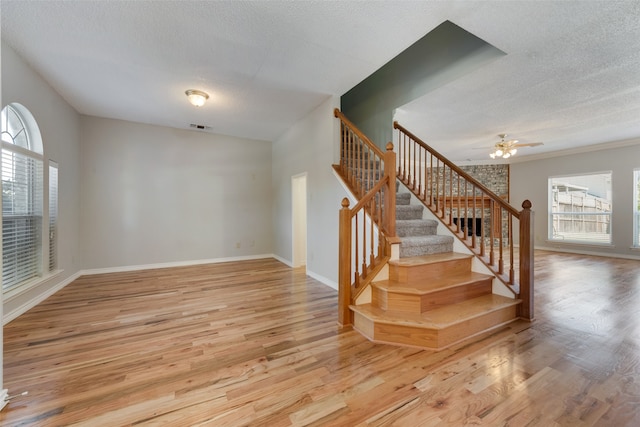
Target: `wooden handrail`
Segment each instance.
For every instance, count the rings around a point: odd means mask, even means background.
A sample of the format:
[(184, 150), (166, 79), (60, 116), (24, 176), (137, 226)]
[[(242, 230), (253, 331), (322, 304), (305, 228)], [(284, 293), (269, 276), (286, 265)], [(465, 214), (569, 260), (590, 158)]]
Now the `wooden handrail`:
[(356, 203), (351, 210), (352, 212), (352, 217), (358, 211), (362, 209), (365, 205), (371, 201), (377, 192), (381, 191), (381, 190), (388, 182), (388, 176), (384, 176), (378, 183), (374, 185), (374, 187), (370, 190)]
[(401, 125), (396, 121), (393, 122), (394, 129), (399, 130), (408, 136), (425, 149), (431, 153), (443, 163), (459, 175), (468, 181), (473, 181), (476, 187), (495, 201), (500, 204), (500, 206), (508, 211), (513, 215), (517, 217), (519, 216), (519, 211), (489, 189), (484, 185), (449, 160), (437, 151), (428, 145)]
[(353, 315), (349, 307), (390, 258), (390, 253), (388, 240), (395, 237), (395, 178), (396, 156), (391, 143), (387, 145), (384, 153), (336, 108), (333, 115), (341, 122), (340, 164), (333, 167), (357, 200), (356, 204), (351, 208), (348, 198), (343, 199), (339, 219), (339, 227), (338, 322), (342, 325), (350, 325), (353, 321)]
[[(529, 320), (533, 319), (533, 214), (530, 201), (523, 202), (521, 212), (506, 201), (395, 121), (393, 127), (399, 131), (397, 165), (397, 178), (461, 240), (474, 253), (476, 257), (495, 273), (497, 277), (522, 300), (519, 316)], [(519, 222), (519, 251), (517, 263), (514, 254), (514, 220)]]
[(334, 110), (334, 117), (340, 119), (343, 124), (347, 127), (351, 129), (357, 136), (371, 148), (381, 157), (384, 156), (383, 151), (378, 147), (359, 129), (336, 107)]

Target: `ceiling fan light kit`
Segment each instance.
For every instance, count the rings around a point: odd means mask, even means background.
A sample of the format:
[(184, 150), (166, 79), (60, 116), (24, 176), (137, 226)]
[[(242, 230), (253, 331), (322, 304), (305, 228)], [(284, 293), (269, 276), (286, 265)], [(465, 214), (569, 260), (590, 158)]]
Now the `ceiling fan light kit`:
[(495, 144), (493, 151), (489, 155), (492, 159), (499, 158), (507, 159), (513, 156), (517, 153), (517, 147), (530, 147), (544, 144), (540, 142), (520, 144), (517, 140), (511, 140), (505, 141), (506, 134), (499, 134), (501, 141)]

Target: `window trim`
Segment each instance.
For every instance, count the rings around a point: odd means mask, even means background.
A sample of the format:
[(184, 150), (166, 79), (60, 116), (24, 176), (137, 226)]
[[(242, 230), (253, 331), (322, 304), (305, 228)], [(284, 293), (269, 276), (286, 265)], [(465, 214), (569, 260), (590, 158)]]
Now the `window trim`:
[(48, 249), (47, 254), (46, 271), (50, 273), (58, 270), (58, 229), (59, 207), (59, 167), (58, 163), (50, 159), (48, 163), (48, 214), (47, 247)]
[[(50, 272), (46, 272), (42, 274), (42, 276), (32, 278), (32, 279), (25, 281), (19, 286), (15, 286), (3, 292), (3, 300), (5, 303), (9, 302), (18, 297), (28, 292), (32, 289), (37, 287), (44, 283), (49, 281), (60, 275), (64, 270), (62, 269), (57, 269)], [(8, 313), (4, 313), (5, 315)]]
[[(45, 261), (48, 251), (44, 243), (48, 233), (48, 212), (44, 209), (48, 206), (47, 199), (49, 192), (45, 185), (48, 180), (48, 171), (45, 167), (42, 139), (38, 125), (29, 110), (17, 103), (12, 103), (5, 106), (1, 111), (3, 124), (2, 128), (3, 136), (0, 146), (2, 150), (2, 166), (5, 160), (11, 161), (10, 165), (12, 173), (20, 173), (20, 169), (15, 169), (16, 165), (25, 164), (19, 168), (35, 167), (34, 171), (27, 169), (28, 175), (23, 175), (21, 180), (16, 181), (14, 175), (6, 178), (15, 184), (27, 183), (25, 196), (29, 201), (27, 207), (11, 197), (12, 205), (20, 208), (10, 217), (17, 218), (33, 218), (40, 223), (35, 227), (36, 233), (23, 228), (27, 237), (32, 236), (35, 243), (35, 250), (28, 250), (29, 257), (16, 260), (17, 269), (13, 273), (13, 278), (20, 277), (20, 272), (29, 272), (25, 279), (11, 283), (10, 287), (5, 288), (4, 279), (2, 285), (2, 291), (5, 299), (14, 297), (24, 292), (43, 281), (50, 279), (51, 275), (48, 270), (48, 265)], [(23, 260), (30, 260), (35, 263), (35, 269), (25, 270), (20, 266), (24, 265)], [(20, 145), (16, 144), (14, 138), (22, 132), (26, 135), (26, 141), (22, 141)], [(18, 239), (15, 256), (21, 258), (22, 241)], [(9, 133), (13, 126), (20, 124), (14, 129), (18, 132), (13, 135)], [(6, 237), (4, 230), (5, 218), (2, 212), (3, 222), (3, 241)], [(3, 244), (3, 260), (7, 253)], [(5, 141), (5, 134), (9, 136), (10, 141)], [(36, 176), (31, 175), (35, 170)], [(32, 205), (34, 199), (36, 204)]]
[(632, 240), (632, 249), (640, 249), (640, 191), (639, 187), (640, 183), (640, 168), (635, 168), (633, 171), (633, 190), (632, 220), (633, 222), (632, 227), (633, 231)]
[[(548, 218), (547, 242), (557, 244), (594, 247), (613, 247), (613, 204), (613, 170), (588, 172), (560, 175), (548, 176), (548, 182), (547, 193), (548, 209), (547, 220)], [(609, 175), (610, 182), (609, 189), (611, 196), (609, 211), (600, 213), (596, 212), (553, 212), (553, 186), (552, 181), (557, 179), (588, 176), (591, 175)], [(554, 216), (559, 214), (580, 215), (605, 215), (609, 217), (609, 237), (608, 241), (580, 239), (576, 239), (554, 238)]]

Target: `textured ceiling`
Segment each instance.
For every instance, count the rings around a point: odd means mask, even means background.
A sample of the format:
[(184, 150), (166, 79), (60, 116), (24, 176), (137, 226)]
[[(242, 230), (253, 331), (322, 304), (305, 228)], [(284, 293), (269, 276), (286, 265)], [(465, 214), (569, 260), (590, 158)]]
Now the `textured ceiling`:
[[(192, 122), (212, 127), (211, 132), (272, 141), (329, 96), (343, 94), (442, 22), (449, 20), (504, 51), (507, 55), (398, 109), (397, 120), (454, 160), (485, 160), (489, 151), (475, 149), (492, 145), (502, 131), (523, 142), (543, 141), (545, 146), (522, 149), (516, 157), (640, 137), (640, 3), (636, 1), (452, 1), (442, 2), (366, 1), (90, 1), (0, 1), (2, 37), (80, 113), (187, 129)], [(200, 110), (188, 104), (184, 92), (188, 88), (206, 90), (212, 97)]]

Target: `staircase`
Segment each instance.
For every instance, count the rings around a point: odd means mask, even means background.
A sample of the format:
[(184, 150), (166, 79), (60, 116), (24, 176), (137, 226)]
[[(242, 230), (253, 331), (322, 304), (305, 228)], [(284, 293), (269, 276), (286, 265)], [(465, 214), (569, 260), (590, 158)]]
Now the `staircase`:
[[(398, 146), (388, 143), (384, 153), (336, 109), (334, 113), (341, 123), (340, 164), (333, 165), (337, 175), (357, 200), (352, 208), (348, 198), (343, 199), (339, 217), (338, 323), (344, 326), (351, 325), (372, 341), (439, 350), (520, 319), (533, 320), (533, 237), (531, 202), (524, 200), (522, 212), (516, 209), (396, 123), (400, 133)], [(455, 241), (467, 247), (465, 254), (452, 252)], [(518, 253), (514, 251), (514, 223), (519, 232)], [(398, 181), (402, 182), (411, 193), (397, 193)], [(434, 219), (423, 219), (426, 207)], [(442, 226), (448, 233), (437, 234)]]
[(436, 350), (442, 349), (461, 341), (502, 326), (517, 319), (516, 309), (521, 300), (495, 295), (491, 292), (494, 276), (471, 271), (473, 255), (458, 254), (452, 251), (454, 237), (436, 234), (439, 221), (422, 218), (424, 206), (410, 204), (411, 193), (396, 193), (396, 232), (401, 241), (399, 260), (389, 261), (389, 279), (372, 282), (371, 303), (349, 306), (354, 314), (354, 327), (369, 339), (375, 342), (405, 345)]

